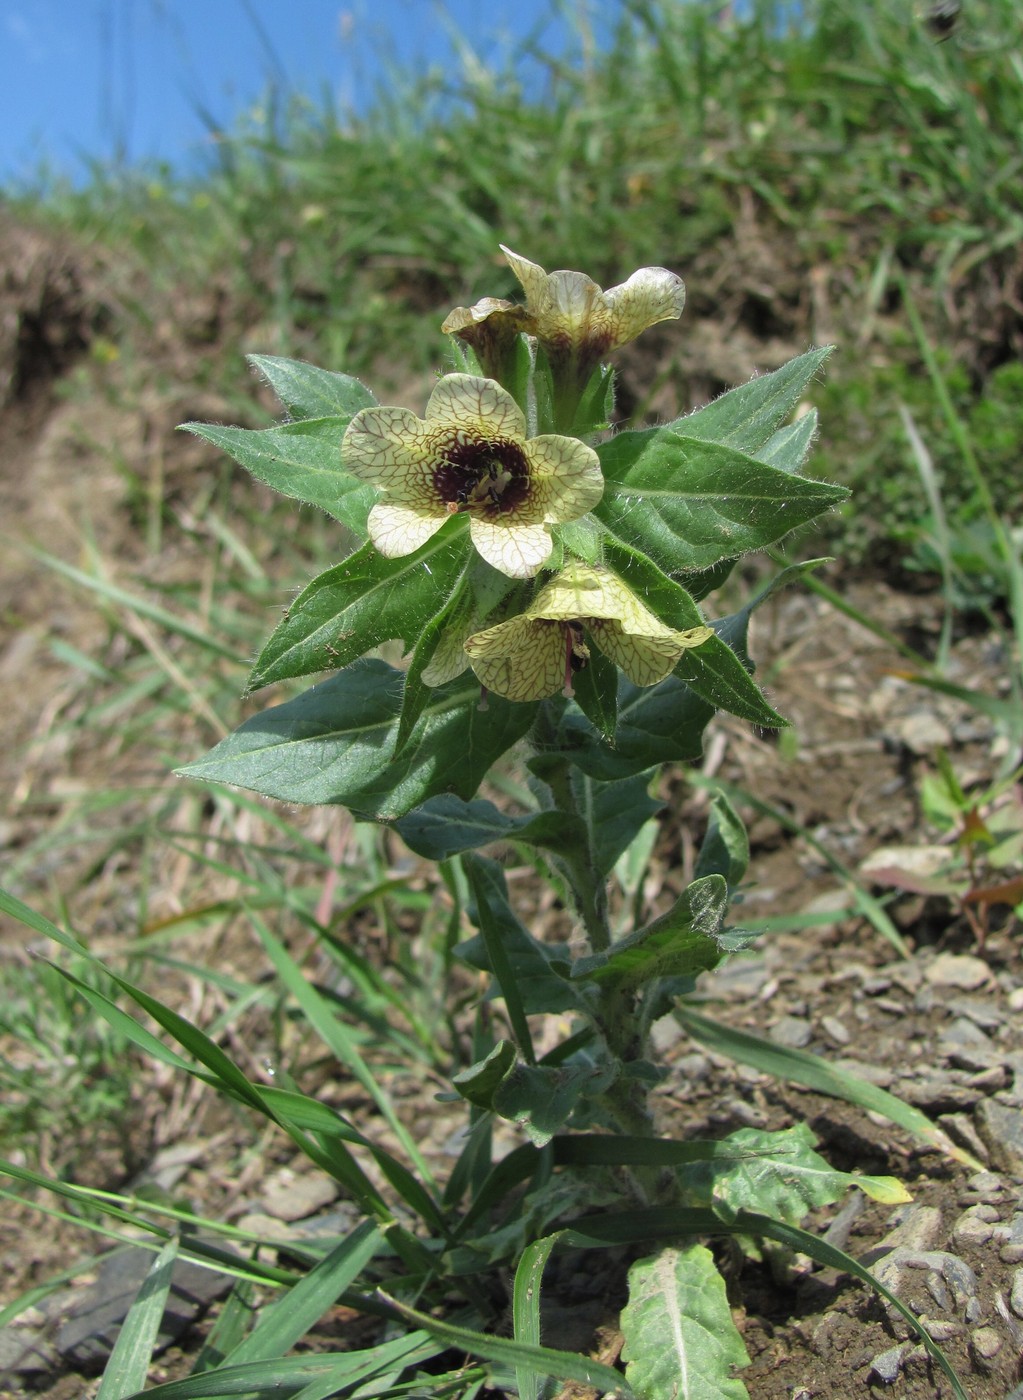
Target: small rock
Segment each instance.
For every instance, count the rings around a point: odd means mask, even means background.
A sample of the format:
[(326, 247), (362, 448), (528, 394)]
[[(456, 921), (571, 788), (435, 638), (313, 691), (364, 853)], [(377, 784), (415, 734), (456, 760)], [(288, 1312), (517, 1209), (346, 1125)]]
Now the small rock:
[(885, 973), (872, 973), (863, 978), (862, 985), (862, 990), (865, 995), (873, 997), (882, 995), (892, 987), (892, 977)]
[(1018, 1269), (1014, 1272), (1009, 1300), (1010, 1307), (1017, 1317), (1023, 1318), (1023, 1269)]
[(985, 1031), (995, 1031), (1005, 1023), (1006, 1017), (1001, 1009), (990, 1002), (967, 997), (956, 997), (947, 1002), (948, 1010), (958, 1017), (964, 1017), (974, 1022)]
[(982, 1097), (977, 1089), (958, 1083), (947, 1074), (937, 1071), (924, 1078), (910, 1078), (899, 1084), (899, 1095), (913, 1105), (933, 1114), (952, 1114), (973, 1108)]
[(0, 1329), (0, 1377), (10, 1377), (50, 1371), (58, 1365), (57, 1353), (42, 1331), (38, 1328), (11, 1325)]
[(1005, 1192), (1005, 1182), (997, 1173), (985, 1170), (974, 1174), (965, 1182), (965, 1191), (982, 1201), (993, 1202), (1001, 1199)]
[(979, 1090), (985, 1094), (992, 1094), (1004, 1088), (1008, 1080), (1008, 1069), (1003, 1063), (996, 1063), (985, 1069), (971, 1074), (966, 1082), (970, 1088)]
[(1014, 1213), (1008, 1222), (996, 1226), (995, 1233), (999, 1240), (1004, 1242), (1023, 1246), (1023, 1213), (1017, 1203), (1014, 1207)]
[(941, 953), (924, 970), (924, 978), (931, 986), (956, 987), (966, 991), (974, 990), (990, 982), (992, 975), (988, 964), (976, 956)]
[(908, 1011), (907, 1006), (902, 1002), (890, 997), (883, 996), (877, 998), (874, 1004), (880, 1010), (890, 1015), (901, 1017), (905, 1016)]
[(699, 1084), (705, 1082), (710, 1076), (712, 1066), (708, 1057), (698, 1052), (694, 1052), (680, 1057), (672, 1062), (672, 1077), (676, 1076), (687, 1084)]
[[(970, 1208), (956, 1221), (952, 1231), (952, 1241), (955, 1248), (960, 1249), (983, 1246), (994, 1236), (994, 1228), (990, 1218), (986, 1217), (984, 1213), (992, 1210), (990, 1206), (979, 1205)], [(993, 1214), (997, 1220), (997, 1212)]]
[(805, 1018), (794, 1016), (784, 1016), (768, 1030), (769, 1037), (774, 1043), (792, 1048), (803, 1048), (810, 1043), (812, 1036), (812, 1027), (810, 1022)]
[(234, 1222), (238, 1229), (257, 1236), (269, 1245), (279, 1241), (291, 1240), (295, 1233), (280, 1219), (260, 1211), (245, 1213)]
[[(939, 1045), (939, 1051), (947, 1056), (960, 1052), (994, 1051), (994, 1046), (989, 1036), (973, 1020), (963, 1017), (958, 1017), (942, 1030)], [(972, 1064), (968, 1068), (979, 1067)]]
[(325, 1174), (307, 1172), (298, 1173), (285, 1169), (268, 1180), (261, 1194), (261, 1200), (266, 1213), (280, 1220), (290, 1222), (304, 1219), (333, 1202), (339, 1196), (336, 1182)]
[(1018, 1177), (1023, 1175), (1023, 1114), (1019, 1109), (1007, 1106), (994, 1099), (984, 1098), (978, 1104), (974, 1113), (979, 1134), (989, 1150), (992, 1164), (997, 1168)]
[[(57, 1333), (56, 1346), (62, 1357), (76, 1366), (94, 1366), (106, 1361), (122, 1323), (152, 1265), (154, 1255), (140, 1247), (118, 1248), (105, 1256), (99, 1264), (96, 1280)], [(230, 1291), (233, 1279), (185, 1259), (179, 1259), (174, 1265), (171, 1284), (156, 1346), (157, 1351), (164, 1349), (185, 1331), (210, 1302)], [(218, 1239), (217, 1248), (226, 1248)]]
[(879, 1380), (886, 1384), (890, 1384), (896, 1380), (902, 1368), (903, 1359), (910, 1345), (907, 1341), (874, 1356), (871, 1363), (871, 1373), (877, 1376)]
[(850, 1032), (843, 1022), (836, 1017), (828, 1015), (821, 1019), (821, 1028), (836, 1045), (848, 1045), (852, 1038)]
[(732, 1001), (754, 1000), (761, 992), (768, 979), (766, 960), (761, 954), (747, 957), (733, 958), (713, 972), (714, 993)]
[(1023, 985), (1013, 989), (1009, 994), (1007, 999), (1009, 1008), (1014, 1012), (1023, 1011)]
[(894, 1250), (930, 1251), (942, 1232), (942, 1215), (938, 1207), (910, 1204), (897, 1212), (895, 1227), (875, 1246), (862, 1256), (862, 1262), (869, 1267), (874, 1262)]
[(841, 1073), (854, 1075), (880, 1088), (889, 1088), (893, 1082), (894, 1078), (892, 1071), (883, 1066), (865, 1063), (845, 1058), (837, 1058), (831, 1062), (833, 1067)]
[(660, 1056), (665, 1054), (683, 1037), (683, 1030), (677, 1018), (670, 1014), (660, 1018), (652, 1024), (650, 1035), (651, 1042)]
[(933, 1340), (940, 1345), (946, 1343), (959, 1333), (962, 1326), (956, 1321), (943, 1319), (933, 1320), (921, 1317), (920, 1321), (925, 1322), (928, 1331)]
[[(977, 1295), (977, 1279), (972, 1269), (956, 1255), (943, 1251), (930, 1251), (896, 1248), (872, 1265), (872, 1271), (879, 1280), (902, 1300), (920, 1311), (919, 1298), (906, 1295), (918, 1294), (921, 1283), (933, 1303), (944, 1312), (960, 1312), (966, 1321), (973, 1321), (981, 1314)], [(898, 1313), (886, 1303), (890, 1323), (900, 1337), (908, 1335), (907, 1325)]]
[(719, 1104), (719, 1120), (729, 1124), (737, 1123), (747, 1127), (763, 1128), (768, 1120), (764, 1111), (755, 1106), (735, 1097), (727, 1097)]
[(899, 962), (886, 965), (883, 971), (898, 986), (907, 993), (914, 994), (919, 990), (923, 975), (923, 969), (918, 961), (913, 960), (906, 962)]
[(829, 1244), (836, 1248), (846, 1250), (853, 1225), (863, 1212), (866, 1204), (866, 1196), (860, 1191), (853, 1191), (848, 1200), (825, 1230), (823, 1238)]
[(990, 1327), (979, 1327), (974, 1330), (970, 1338), (970, 1350), (975, 1361), (981, 1364), (989, 1364), (997, 1356), (1003, 1345), (1003, 1339), (997, 1331)]
[(929, 754), (940, 748), (944, 749), (949, 747), (952, 741), (952, 734), (948, 727), (932, 713), (924, 711), (907, 715), (896, 722), (892, 728), (892, 732), (899, 741), (914, 754), (921, 755)]
[[(964, 1148), (981, 1162), (987, 1162), (989, 1158), (988, 1150), (978, 1135), (971, 1116), (964, 1112), (953, 1112), (940, 1115), (938, 1121), (955, 1144)], [(988, 1197), (980, 1190), (974, 1193), (967, 1190), (962, 1197), (964, 1204), (972, 1203), (970, 1196), (979, 1195), (980, 1199), (1000, 1199), (1004, 1189), (999, 1183), (994, 1196)], [(991, 1173), (981, 1173), (977, 1175), (995, 1175)], [(999, 1177), (993, 1179), (1000, 1182)]]

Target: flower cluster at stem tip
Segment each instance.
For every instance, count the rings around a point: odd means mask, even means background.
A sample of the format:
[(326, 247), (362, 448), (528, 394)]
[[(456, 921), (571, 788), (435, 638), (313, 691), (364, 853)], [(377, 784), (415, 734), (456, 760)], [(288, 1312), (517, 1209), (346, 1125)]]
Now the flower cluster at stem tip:
[[(525, 307), (492, 296), (450, 313), (441, 328), (467, 345), (481, 373), (449, 373), (437, 381), (423, 420), (404, 408), (374, 407), (361, 410), (349, 423), (342, 445), (343, 469), (383, 490), (367, 519), (371, 542), (388, 559), (415, 553), (454, 515), (467, 515), (471, 545), (487, 564), (512, 580), (533, 580), (548, 564), (556, 547), (551, 527), (575, 522), (599, 505), (604, 485), (597, 452), (577, 432), (580, 403), (603, 375), (602, 358), (656, 323), (681, 316), (685, 298), (683, 279), (663, 268), (641, 268), (624, 283), (605, 292), (584, 273), (562, 270), (551, 273), (502, 246), (502, 251), (525, 292)], [(638, 686), (654, 685), (671, 672), (685, 649), (699, 645), (712, 634), (705, 626), (678, 632), (661, 621), (605, 566), (568, 557), (560, 573), (540, 586), (523, 611), (482, 631), (475, 608), (462, 609), (462, 624), (447, 629), (422, 677), (427, 684), (441, 685), (471, 664), (485, 689), (516, 702), (572, 693), (572, 674), (589, 659), (584, 634)], [(538, 395), (533, 380), (541, 367), (548, 376), (549, 394)], [(531, 373), (524, 389), (521, 376), (523, 346)], [(554, 430), (530, 435), (529, 421)]]

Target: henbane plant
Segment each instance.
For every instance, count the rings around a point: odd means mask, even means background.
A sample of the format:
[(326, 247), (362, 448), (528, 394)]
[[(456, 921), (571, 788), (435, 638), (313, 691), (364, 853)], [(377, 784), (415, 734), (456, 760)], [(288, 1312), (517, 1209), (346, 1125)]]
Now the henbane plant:
[[(748, 845), (736, 811), (719, 796), (690, 882), (669, 908), (612, 920), (607, 890), (613, 874), (645, 847), (664, 764), (699, 762), (704, 730), (718, 709), (765, 728), (784, 725), (755, 682), (745, 640), (752, 610), (794, 571), (787, 570), (737, 613), (709, 619), (700, 608), (748, 551), (767, 547), (844, 498), (845, 490), (802, 474), (815, 432), (815, 413), (792, 414), (829, 352), (815, 349), (686, 416), (653, 428), (614, 431), (614, 375), (605, 358), (654, 324), (683, 314), (683, 280), (664, 268), (644, 268), (606, 293), (582, 272), (545, 270), (505, 248), (526, 302), (487, 298), (445, 320), (453, 369), (438, 380), (423, 414), (381, 405), (355, 378), (290, 360), (252, 357), (285, 406), (288, 421), (264, 431), (186, 424), (281, 492), (327, 512), (362, 544), (301, 591), (255, 660), (249, 690), (326, 671), (329, 678), (251, 718), (183, 773), (291, 802), (341, 804), (357, 819), (389, 824), (420, 857), (441, 863), (450, 896), (477, 931), (456, 953), (490, 980), (472, 1027), (473, 1062), (454, 1066), (449, 1091), (466, 1102), (466, 1143), (441, 1192), (352, 1128), (331, 1132), (326, 1109), (277, 1093), (271, 1115), (355, 1196), (379, 1245), (365, 1244), (371, 1307), (490, 1364), (489, 1384), (539, 1398), (559, 1376), (625, 1395), (744, 1397), (745, 1352), (707, 1236), (733, 1235), (751, 1252), (763, 1238), (870, 1279), (854, 1261), (800, 1229), (805, 1213), (856, 1186), (882, 1202), (908, 1199), (897, 1181), (833, 1171), (804, 1127), (771, 1133), (744, 1129), (719, 1142), (673, 1141), (661, 1135), (650, 1093), (667, 1073), (650, 1046), (653, 1023), (683, 1007), (698, 978), (752, 940), (728, 911), (747, 870)], [(626, 1244), (631, 1253), (621, 1370), (540, 1344), (540, 1281), (556, 1244), (593, 1249)], [(524, 849), (578, 921), (570, 947), (542, 942), (516, 911), (500, 860), (480, 853), (493, 843)], [(512, 810), (478, 794), (497, 764), (525, 771), (530, 802)], [(343, 1142), (370, 1150), (396, 1196), (392, 1200), (353, 1168)], [(875, 1090), (869, 1104), (935, 1141), (927, 1121)], [(513, 1266), (513, 1339), (503, 1335), (495, 1272)], [(499, 1161), (492, 1157), (494, 1119), (513, 1124), (521, 1145)], [(562, 1037), (540, 1054), (536, 1017), (558, 1017)], [(405, 647), (401, 667), (372, 654), (395, 640)], [(713, 1025), (688, 1012), (690, 1032)], [(246, 1099), (270, 1113), (265, 1092)]]

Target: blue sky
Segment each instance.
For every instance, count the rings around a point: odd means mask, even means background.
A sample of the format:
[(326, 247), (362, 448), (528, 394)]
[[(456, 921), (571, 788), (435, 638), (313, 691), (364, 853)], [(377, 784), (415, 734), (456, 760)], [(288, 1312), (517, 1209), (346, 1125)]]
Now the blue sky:
[[(185, 166), (199, 158), (209, 141), (200, 108), (230, 129), (236, 115), (254, 106), (271, 77), (317, 96), (329, 91), (342, 108), (362, 109), (391, 62), (412, 66), (452, 62), (451, 28), (463, 36), (485, 62), (499, 64), (528, 36), (535, 35), (547, 50), (565, 51), (572, 30), (552, 0), (275, 0), (0, 0), (0, 186), (30, 181), (44, 161), (51, 170), (80, 179), (90, 157), (104, 162), (166, 160)], [(615, 0), (583, 0), (583, 8), (593, 17), (611, 14)]]

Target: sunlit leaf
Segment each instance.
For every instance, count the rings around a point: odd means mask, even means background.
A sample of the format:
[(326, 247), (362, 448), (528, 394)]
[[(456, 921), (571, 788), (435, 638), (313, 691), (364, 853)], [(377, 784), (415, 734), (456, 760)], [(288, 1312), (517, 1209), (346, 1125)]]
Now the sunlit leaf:
[(367, 517), (377, 494), (373, 487), (342, 471), (340, 445), (349, 420), (346, 416), (328, 416), (257, 430), (188, 422), (181, 428), (207, 440), (231, 456), (256, 477), (280, 493), (324, 510), (363, 539), (367, 538)]
[(293, 602), (258, 657), (249, 680), (250, 691), (280, 680), (323, 670), (339, 670), (384, 641), (400, 638), (407, 650), (415, 645), (429, 621), (445, 606), (464, 569), (468, 554), (468, 542), (463, 530), (453, 537), (446, 528), (413, 554), (397, 559), (387, 559), (370, 544), (313, 580)]
[(294, 419), (335, 417), (351, 418), (356, 412), (375, 403), (375, 396), (361, 382), (349, 375), (324, 369), (304, 361), (266, 355), (250, 354), (246, 358), (253, 367), (264, 376)]
[(253, 716), (207, 754), (180, 770), (183, 775), (206, 781), (230, 783), (290, 802), (343, 805), (361, 815), (394, 820), (437, 793), (451, 791), (467, 799), (472, 797), (492, 763), (529, 730), (534, 708), (492, 698), (486, 711), (479, 710), (479, 686), (470, 675), (434, 691), (401, 754), (395, 752), (403, 678), (401, 672), (376, 659), (363, 659), (292, 700)]
[(757, 376), (745, 383), (729, 390), (704, 407), (668, 426), (688, 437), (716, 442), (757, 457), (799, 401), (808, 385), (830, 355), (832, 346), (807, 351), (771, 373)]
[(604, 496), (594, 513), (614, 538), (643, 551), (666, 572), (704, 569), (751, 550), (765, 547), (847, 497), (847, 490), (827, 483), (811, 481), (766, 465), (727, 446), (680, 435), (668, 427), (620, 434), (598, 448), (605, 479)]
[(745, 1346), (732, 1318), (724, 1281), (709, 1250), (700, 1244), (681, 1248), (665, 1248), (654, 1256), (634, 1263), (629, 1272), (629, 1302), (621, 1312), (620, 1324), (625, 1340), (622, 1353), (630, 1386), (642, 1400), (742, 1400), (749, 1400), (746, 1386), (732, 1375), (733, 1368), (750, 1364)]

